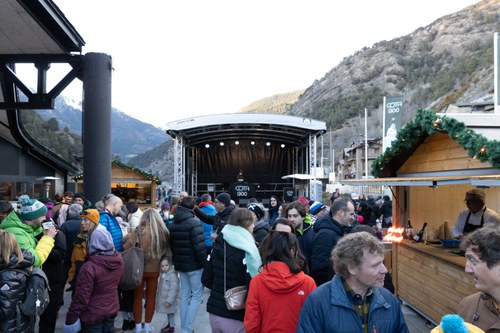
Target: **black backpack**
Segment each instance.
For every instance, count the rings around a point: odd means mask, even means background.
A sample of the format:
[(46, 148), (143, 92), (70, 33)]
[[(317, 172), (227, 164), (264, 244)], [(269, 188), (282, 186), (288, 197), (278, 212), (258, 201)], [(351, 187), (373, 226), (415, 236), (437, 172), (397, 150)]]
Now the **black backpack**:
[(19, 305), (19, 309), (23, 315), (27, 316), (32, 317), (40, 316), (44, 311), (47, 307), (50, 301), (49, 294), (50, 289), (47, 276), (42, 269), (35, 267), (32, 271), (27, 273), (27, 281), (24, 301)]

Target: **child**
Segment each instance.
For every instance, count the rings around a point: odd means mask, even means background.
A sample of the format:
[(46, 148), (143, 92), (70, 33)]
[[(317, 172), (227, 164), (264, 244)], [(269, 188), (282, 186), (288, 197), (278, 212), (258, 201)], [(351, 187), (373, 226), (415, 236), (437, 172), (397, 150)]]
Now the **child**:
[(34, 328), (33, 325), (36, 319), (22, 315), (17, 316), (17, 305), (24, 300), (27, 280), (27, 272), (31, 270), (34, 262), (34, 256), (27, 250), (21, 251), (14, 235), (1, 229), (0, 231), (0, 304), (2, 305), (0, 309), (0, 332), (32, 332)]
[(160, 331), (163, 333), (170, 333), (174, 332), (175, 320), (175, 315), (177, 308), (179, 289), (179, 279), (177, 273), (174, 269), (172, 263), (171, 258), (165, 255), (160, 262), (160, 267), (161, 273), (159, 279), (156, 300), (156, 311), (160, 313), (167, 313), (168, 319), (165, 327)]

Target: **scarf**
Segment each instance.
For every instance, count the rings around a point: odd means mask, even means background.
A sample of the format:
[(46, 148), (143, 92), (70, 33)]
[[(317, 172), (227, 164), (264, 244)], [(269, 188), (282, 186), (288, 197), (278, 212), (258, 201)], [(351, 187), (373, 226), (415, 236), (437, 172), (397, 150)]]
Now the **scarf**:
[(247, 267), (249, 274), (253, 277), (259, 273), (259, 269), (262, 265), (261, 258), (253, 237), (247, 230), (239, 226), (231, 225), (225, 225), (221, 232), (222, 232), (224, 236), (224, 240), (230, 245), (245, 252), (245, 263)]

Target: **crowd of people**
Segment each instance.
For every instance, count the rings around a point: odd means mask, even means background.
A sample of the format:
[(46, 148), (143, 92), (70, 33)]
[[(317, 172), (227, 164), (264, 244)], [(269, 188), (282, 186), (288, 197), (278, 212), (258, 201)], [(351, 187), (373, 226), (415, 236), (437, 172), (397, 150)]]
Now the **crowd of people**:
[[(19, 198), (17, 209), (0, 200), (0, 332), (32, 332), (37, 322), (39, 332), (54, 332), (57, 318), (66, 291), (72, 295), (62, 332), (114, 332), (118, 329), (137, 333), (158, 332), (174, 332), (191, 333), (202, 301), (204, 288), (211, 290), (206, 306), (212, 333), (255, 332), (409, 332), (400, 303), (393, 293), (392, 283), (384, 262), (384, 251), (378, 228), (392, 226), (392, 200), (386, 195), (377, 203), (373, 197), (354, 194), (341, 194), (335, 191), (329, 204), (300, 197), (296, 201), (284, 203), (272, 195), (268, 207), (255, 198), (243, 206), (238, 206), (227, 193), (220, 193), (213, 200), (210, 194), (204, 194), (198, 199), (183, 191), (176, 197), (170, 192), (161, 199), (158, 208), (141, 208), (134, 202), (123, 203), (120, 197), (109, 194), (93, 205), (81, 193), (65, 192), (58, 203), (32, 199), (25, 195)], [(462, 246), (467, 259), (466, 271), (476, 277), (478, 293), (463, 300), (458, 311), (465, 320), (483, 328), (499, 325), (500, 279), (495, 273), (500, 266), (499, 230), (486, 223), (484, 228), (464, 228)], [(48, 277), (50, 288), (50, 303), (38, 320), (19, 311), (18, 304), (25, 298), (27, 281), (31, 267), (41, 267)], [(140, 245), (144, 254), (144, 270), (141, 283), (131, 291), (120, 288), (125, 264), (121, 252)], [(241, 288), (247, 291), (246, 301), (239, 308), (233, 308), (228, 291)], [(468, 192), (466, 203), (475, 204), (483, 217), (488, 209), (480, 207), (481, 192)], [(151, 322), (156, 312), (168, 314), (165, 323), (155, 331)], [(120, 310), (124, 321), (115, 329), (115, 319)], [(181, 323), (174, 321), (178, 310)], [(463, 224), (470, 223), (471, 212)], [(484, 217), (477, 223), (484, 224)]]

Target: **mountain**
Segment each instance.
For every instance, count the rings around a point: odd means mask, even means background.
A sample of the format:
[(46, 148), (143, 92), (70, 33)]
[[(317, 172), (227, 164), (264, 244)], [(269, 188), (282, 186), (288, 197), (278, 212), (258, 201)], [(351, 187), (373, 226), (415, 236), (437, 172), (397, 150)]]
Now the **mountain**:
[(133, 165), (142, 169), (147, 172), (157, 175), (161, 179), (163, 184), (173, 183), (174, 179), (174, 173), (173, 140), (165, 142), (142, 154), (136, 156), (128, 160), (127, 164)]
[(240, 110), (240, 112), (253, 113), (265, 113), (280, 114), (284, 114), (290, 106), (297, 102), (298, 99), (305, 90), (298, 90), (292, 92), (280, 94), (275, 95), (263, 98), (248, 105)]
[(380, 109), (384, 96), (395, 95), (403, 95), (407, 119), (412, 118), (418, 108), (431, 108), (437, 111), (446, 111), (450, 105), (468, 102), (482, 94), (491, 94), (493, 89), (493, 32), (500, 30), (500, 2), (496, 0), (485, 0), (456, 13), (440, 18), (428, 26), (419, 28), (412, 33), (389, 41), (382, 41), (375, 44), (370, 48), (366, 47), (352, 55), (347, 57), (337, 66), (326, 73), (324, 77), (314, 82), (286, 112), (291, 115), (306, 116), (326, 121), (331, 128), (341, 128), (346, 119), (363, 115), (364, 108)]
[[(111, 138), (112, 154), (124, 161), (137, 155), (145, 152), (161, 144), (170, 140), (170, 137), (161, 129), (132, 117), (112, 107), (111, 120)], [(60, 129), (67, 129), (71, 132), (75, 133), (81, 136), (82, 130), (82, 111), (81, 104), (77, 104), (73, 101), (63, 96), (56, 97), (55, 109), (45, 110), (36, 110), (42, 119), (46, 121), (52, 118), (57, 119)]]
[[(443, 17), (424, 27), (420, 27), (410, 34), (387, 41), (381, 41), (370, 47), (365, 47), (354, 54), (347, 56), (336, 66), (302, 92), (293, 92), (271, 96), (255, 102), (243, 108), (244, 112), (272, 112), (304, 117), (309, 117), (324, 121), (331, 130), (326, 136), (324, 140), (329, 151), (340, 152), (352, 142), (359, 141), (364, 134), (364, 109), (368, 108), (368, 137), (380, 137), (382, 132), (382, 104), (384, 96), (404, 95), (405, 121), (411, 119), (419, 108), (429, 108), (435, 111), (448, 112), (455, 111), (460, 104), (470, 104), (472, 100), (493, 95), (493, 33), (500, 30), (500, 0), (484, 0), (455, 13)], [(161, 173), (160, 179), (173, 180), (173, 154), (171, 141), (133, 159), (137, 166), (145, 170)], [(328, 147), (331, 140), (333, 147)]]

